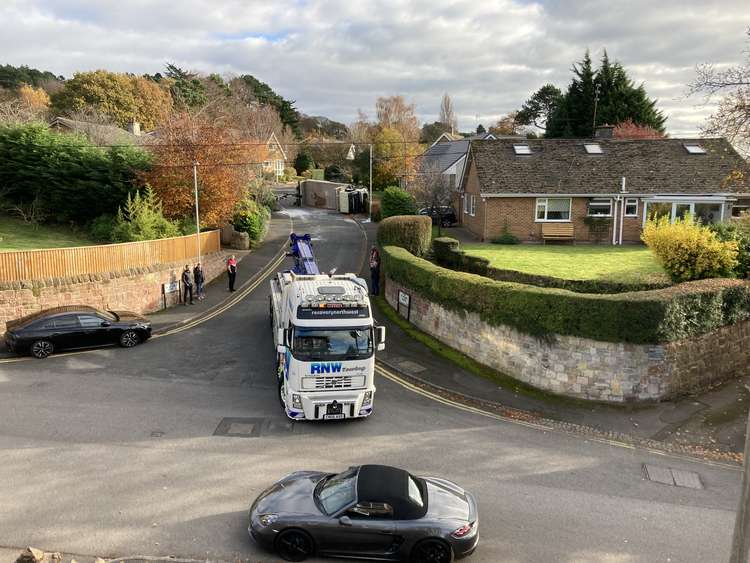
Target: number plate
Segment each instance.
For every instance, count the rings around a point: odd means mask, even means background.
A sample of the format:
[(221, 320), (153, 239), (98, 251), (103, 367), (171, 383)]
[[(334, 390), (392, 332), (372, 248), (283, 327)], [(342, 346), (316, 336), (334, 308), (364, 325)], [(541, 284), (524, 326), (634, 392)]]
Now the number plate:
[(345, 418), (345, 415), (343, 414), (326, 414), (325, 416), (324, 414), (324, 419), (341, 419)]

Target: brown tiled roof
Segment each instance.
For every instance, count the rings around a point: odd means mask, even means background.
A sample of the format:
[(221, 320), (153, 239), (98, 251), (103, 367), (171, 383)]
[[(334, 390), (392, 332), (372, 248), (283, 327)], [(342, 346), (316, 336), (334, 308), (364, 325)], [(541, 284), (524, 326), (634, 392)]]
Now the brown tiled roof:
[[(635, 194), (675, 194), (750, 193), (750, 168), (725, 139), (661, 139), (639, 140), (601, 139), (561, 139), (515, 140), (494, 140), (472, 141), (470, 152), (476, 166), (481, 194), (612, 194), (620, 191), (621, 177), (625, 176), (627, 192)], [(599, 143), (604, 154), (587, 154), (583, 143)], [(684, 144), (698, 144), (706, 149), (706, 154), (688, 154)], [(513, 144), (529, 144), (532, 155), (516, 155)], [(745, 179), (730, 181), (726, 180), (735, 171), (742, 171)]]

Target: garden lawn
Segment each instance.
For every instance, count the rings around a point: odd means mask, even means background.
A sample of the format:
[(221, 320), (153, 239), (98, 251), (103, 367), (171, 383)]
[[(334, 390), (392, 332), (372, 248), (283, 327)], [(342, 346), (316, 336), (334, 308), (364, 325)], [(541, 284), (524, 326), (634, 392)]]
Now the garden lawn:
[(669, 278), (648, 248), (641, 246), (621, 246), (617, 247), (592, 245), (499, 245), (478, 243), (462, 245), (466, 253), (487, 258), (492, 267), (571, 280), (605, 280), (626, 283), (650, 281), (657, 282), (669, 282)]
[(0, 252), (5, 251), (24, 250), (92, 245), (97, 243), (87, 237), (85, 233), (78, 232), (64, 226), (51, 226), (41, 225), (36, 228), (17, 218), (0, 214)]

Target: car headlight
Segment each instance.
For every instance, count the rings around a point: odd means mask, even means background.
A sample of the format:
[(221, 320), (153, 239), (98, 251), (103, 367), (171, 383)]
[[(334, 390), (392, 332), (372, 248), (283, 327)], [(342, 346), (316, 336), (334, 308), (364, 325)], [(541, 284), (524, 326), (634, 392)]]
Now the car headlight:
[(263, 514), (259, 516), (259, 521), (261, 525), (265, 527), (270, 525), (278, 519), (278, 514)]
[(372, 400), (372, 391), (370, 390), (364, 393), (363, 401), (362, 402), (362, 406), (366, 406), (371, 404)]
[(302, 403), (301, 396), (298, 394), (293, 394), (292, 397), (292, 403), (293, 407), (298, 409), (302, 409)]

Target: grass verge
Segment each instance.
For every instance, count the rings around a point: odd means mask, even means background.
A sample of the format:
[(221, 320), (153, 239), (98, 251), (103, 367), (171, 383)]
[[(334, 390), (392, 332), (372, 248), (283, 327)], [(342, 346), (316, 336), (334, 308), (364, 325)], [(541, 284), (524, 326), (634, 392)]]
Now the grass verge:
[(642, 408), (648, 408), (649, 405), (640, 405), (626, 404), (620, 405), (599, 401), (578, 399), (550, 393), (536, 388), (480, 363), (461, 352), (441, 342), (435, 338), (417, 328), (397, 313), (382, 296), (376, 296), (370, 298), (380, 312), (409, 336), (422, 344), (432, 352), (470, 373), (491, 381), (505, 389), (511, 390), (515, 393), (551, 404), (563, 405), (591, 410), (592, 406), (634, 410)]

